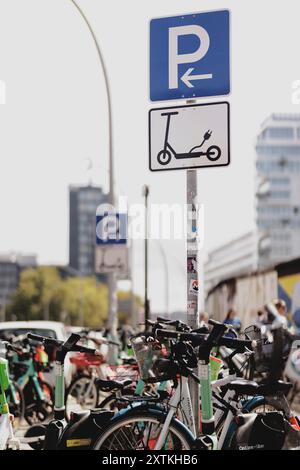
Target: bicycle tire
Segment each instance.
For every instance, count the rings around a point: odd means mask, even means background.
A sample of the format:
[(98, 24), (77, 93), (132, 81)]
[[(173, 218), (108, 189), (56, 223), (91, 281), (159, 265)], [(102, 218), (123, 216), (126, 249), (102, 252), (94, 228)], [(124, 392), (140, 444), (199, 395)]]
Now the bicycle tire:
[(25, 399), (25, 408), (24, 417), (26, 422), (31, 426), (37, 424), (42, 423), (48, 419), (52, 414), (54, 407), (54, 392), (53, 388), (49, 383), (39, 379), (39, 385), (44, 392), (45, 387), (48, 389), (49, 395), (48, 394), (49, 400), (42, 401), (37, 398), (37, 394), (34, 383), (31, 381), (29, 381), (23, 390), (24, 395)]
[[(167, 415), (164, 411), (150, 410), (132, 410), (118, 415), (110, 421), (106, 427), (100, 433), (93, 447), (93, 450), (153, 450)], [(170, 424), (165, 442), (162, 450), (190, 450), (193, 448), (194, 438), (184, 425), (174, 418), (173, 418)], [(143, 442), (145, 438), (144, 434), (148, 435), (147, 442)]]

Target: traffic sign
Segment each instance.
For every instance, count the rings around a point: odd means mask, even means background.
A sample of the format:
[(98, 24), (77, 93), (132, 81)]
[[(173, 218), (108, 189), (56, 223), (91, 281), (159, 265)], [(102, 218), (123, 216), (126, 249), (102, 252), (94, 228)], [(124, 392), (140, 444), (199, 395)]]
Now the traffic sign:
[(201, 97), (226, 95), (230, 93), (230, 13), (227, 9), (209, 12), (154, 19), (150, 23), (150, 100), (155, 101), (174, 100)]
[(96, 245), (118, 245), (127, 243), (127, 214), (116, 213), (108, 212), (99, 213), (97, 208), (96, 221)]
[(121, 275), (128, 275), (129, 271), (129, 256), (128, 247), (123, 245), (119, 246), (115, 245), (109, 246), (105, 246), (96, 246), (95, 257), (95, 272), (99, 274), (111, 273), (115, 273)]
[(228, 102), (191, 105), (184, 106), (152, 109), (149, 113), (149, 160), (150, 170), (155, 171), (228, 166), (230, 162), (230, 108)]

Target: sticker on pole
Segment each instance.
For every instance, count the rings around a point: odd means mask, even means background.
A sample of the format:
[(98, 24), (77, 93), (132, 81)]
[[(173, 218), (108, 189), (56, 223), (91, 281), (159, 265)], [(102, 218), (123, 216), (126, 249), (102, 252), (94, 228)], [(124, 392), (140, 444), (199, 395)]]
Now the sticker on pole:
[(195, 279), (190, 280), (189, 293), (190, 294), (197, 296), (199, 291), (199, 281)]
[(226, 95), (230, 93), (230, 12), (226, 10), (215, 11), (153, 19), (150, 24), (150, 101), (174, 100), (201, 97)]
[(227, 166), (230, 162), (230, 107), (228, 102), (214, 103), (152, 109), (149, 113), (149, 163), (151, 171), (173, 170)]

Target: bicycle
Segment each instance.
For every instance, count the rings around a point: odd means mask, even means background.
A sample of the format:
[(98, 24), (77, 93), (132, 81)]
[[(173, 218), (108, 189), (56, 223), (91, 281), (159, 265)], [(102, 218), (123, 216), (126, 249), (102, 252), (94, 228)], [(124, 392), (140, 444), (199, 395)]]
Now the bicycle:
[(15, 347), (13, 349), (9, 342), (1, 340), (1, 344), (2, 343), (6, 350), (6, 358), (8, 362), (9, 380), (8, 387), (5, 392), (8, 405), (10, 411), (14, 417), (13, 424), (13, 429), (16, 430), (19, 428), (24, 417), (25, 411), (25, 402), (22, 390), (19, 386), (15, 381), (10, 371), (10, 362), (15, 354), (19, 352), (19, 348)]
[[(109, 406), (110, 400), (107, 394), (107, 379), (120, 381), (128, 378), (137, 379), (137, 368), (134, 358), (123, 359), (123, 364), (115, 365), (108, 365), (104, 360), (103, 356), (98, 356), (81, 353), (77, 353), (70, 358), (70, 362), (76, 366), (78, 373), (71, 383), (65, 394), (66, 418), (69, 421), (71, 412), (79, 412), (95, 408), (104, 408)], [(103, 338), (99, 339), (89, 335), (82, 336), (82, 332), (79, 332), (83, 341), (92, 341), (98, 347), (104, 345), (110, 345), (119, 346), (119, 343)], [(103, 380), (105, 385), (102, 389), (101, 385)], [(101, 396), (104, 392), (105, 396)]]
[[(253, 360), (253, 352), (245, 352), (242, 355), (239, 351), (221, 347), (226, 351), (226, 360), (228, 369), (219, 371), (221, 361), (214, 357), (210, 357), (210, 362), (211, 366), (217, 363), (217, 370), (214, 366), (214, 377), (212, 382), (213, 394), (213, 403), (215, 411), (216, 430), (219, 437), (227, 414), (228, 409), (219, 403), (222, 398), (228, 401), (234, 400), (234, 394), (230, 394), (226, 395), (225, 387), (239, 378), (242, 378), (249, 374), (253, 378), (255, 363)], [(141, 378), (136, 385), (130, 381), (107, 381), (99, 379), (96, 382), (96, 386), (102, 390), (111, 394), (97, 407), (106, 406), (110, 409), (117, 410), (124, 409), (132, 403), (155, 403), (157, 406), (161, 401), (170, 399), (170, 393), (166, 390), (167, 382), (165, 381), (159, 383), (158, 388), (150, 393), (145, 393), (145, 383)], [(275, 381), (269, 388), (252, 389), (254, 396), (249, 399), (238, 395), (236, 401), (236, 406), (248, 412), (282, 411), (287, 419), (292, 421), (295, 425), (295, 418), (285, 397), (286, 389), (282, 392), (282, 384)], [(168, 320), (160, 318), (155, 322), (150, 321), (147, 323), (153, 327), (153, 331), (164, 326), (172, 327), (177, 331), (182, 331), (191, 332), (190, 328), (181, 322)], [(179, 419), (184, 422), (184, 415), (182, 419), (180, 407), (178, 413)], [(196, 331), (204, 333), (208, 329), (202, 327)], [(134, 395), (131, 391), (135, 385), (135, 390)], [(238, 355), (238, 361), (234, 360)], [(265, 393), (268, 389), (269, 395)], [(276, 395), (275, 399), (271, 395)], [(261, 390), (261, 396), (258, 394)]]
[[(64, 363), (66, 355), (71, 352), (79, 352), (97, 356), (101, 356), (101, 352), (97, 349), (89, 348), (79, 343), (82, 339), (80, 335), (76, 334), (71, 334), (69, 338), (64, 342), (54, 339), (32, 334), (27, 335), (29, 340), (34, 341), (57, 348), (55, 366), (55, 385), (54, 418), (46, 425), (33, 425), (26, 432), (25, 437), (31, 439), (31, 447), (36, 450), (72, 450), (80, 448), (89, 449), (99, 433), (100, 426), (110, 419), (113, 413), (106, 410), (93, 410), (83, 413), (72, 413), (71, 418), (68, 424), (65, 418), (65, 393), (64, 370)], [(79, 431), (79, 438), (72, 437)]]
[(24, 418), (29, 425), (39, 422), (45, 421), (53, 413), (53, 387), (44, 379), (43, 372), (49, 370), (48, 357), (42, 346), (37, 343), (33, 345), (29, 343), (25, 335), (21, 335), (10, 339), (10, 342), (17, 346), (17, 352), (11, 353), (9, 360), (9, 368), (23, 399), (24, 407)]
[[(10, 381), (8, 365), (8, 360), (0, 357), (0, 450), (5, 450), (10, 445), (15, 448), (19, 448), (20, 446), (19, 440), (14, 437), (13, 421), (13, 417), (10, 412), (8, 401), (6, 395), (9, 390), (10, 390), (12, 394), (13, 386)], [(7, 350), (17, 352), (17, 348), (15, 348), (5, 341), (1, 341)]]
[[(213, 326), (211, 333), (205, 338), (201, 335), (193, 333), (182, 333), (160, 330), (156, 331), (157, 337), (177, 339), (177, 343), (173, 344), (172, 355), (176, 358), (174, 362), (156, 357), (158, 371), (163, 361), (161, 371), (168, 372), (167, 377), (175, 382), (175, 392), (165, 409), (154, 407), (150, 404), (147, 408), (133, 406), (125, 412), (117, 414), (101, 432), (94, 449), (108, 450), (129, 449), (173, 450), (206, 449), (219, 449), (218, 441), (215, 431), (215, 421), (213, 415), (212, 387), (210, 378), (209, 355), (213, 347), (223, 345), (240, 351), (253, 345), (252, 340), (241, 340), (221, 337), (226, 330), (226, 326), (214, 322), (210, 322)], [(228, 414), (222, 432), (224, 442), (224, 436), (228, 435), (230, 425), (234, 417), (242, 418), (248, 426), (251, 418), (251, 429), (265, 428), (268, 423), (281, 419), (282, 414), (277, 412), (260, 414), (250, 413), (243, 415), (224, 400), (222, 400), (222, 405), (226, 407)], [(196, 433), (188, 384), (188, 376), (201, 383), (202, 436), (198, 437)], [(258, 392), (262, 393), (263, 389), (254, 388), (248, 380), (243, 383), (232, 383), (229, 387), (234, 393), (243, 394)], [(191, 349), (191, 344), (199, 347), (200, 373), (199, 379), (192, 371), (198, 361)], [(232, 449), (234, 438), (244, 430), (243, 426), (240, 422), (239, 427), (232, 430), (229, 445)], [(180, 404), (186, 423), (180, 422), (175, 416)], [(281, 445), (275, 438), (270, 440), (268, 432), (265, 441), (267, 446), (274, 439), (275, 447)], [(176, 377), (179, 372), (180, 376), (179, 384)], [(281, 421), (281, 431), (283, 428), (283, 417)], [(173, 374), (170, 373), (173, 366)], [(142, 347), (146, 346), (146, 342)]]

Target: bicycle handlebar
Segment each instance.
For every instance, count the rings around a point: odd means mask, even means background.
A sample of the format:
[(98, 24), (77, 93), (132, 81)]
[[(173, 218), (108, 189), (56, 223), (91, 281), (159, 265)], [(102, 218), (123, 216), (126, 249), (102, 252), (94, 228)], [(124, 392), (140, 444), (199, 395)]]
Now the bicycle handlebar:
[(177, 339), (183, 341), (187, 341), (191, 342), (194, 346), (198, 346), (204, 342), (208, 335), (204, 335), (195, 333), (184, 333), (176, 331), (161, 329), (157, 329), (156, 332), (156, 337), (159, 339), (165, 338), (166, 339)]
[(101, 355), (100, 351), (96, 349), (90, 348), (83, 346), (79, 345), (76, 345), (72, 348), (72, 352), (78, 352), (90, 354), (94, 355), (99, 356)]
[(230, 348), (228, 349), (243, 350), (247, 349), (251, 350), (254, 350), (257, 346), (257, 342), (253, 340), (243, 340), (235, 338), (223, 337), (222, 337), (220, 342), (220, 346), (224, 346)]
[[(183, 341), (187, 341), (191, 342), (193, 346), (200, 346), (204, 344), (210, 336), (196, 333), (183, 333), (166, 330), (162, 329), (163, 330), (157, 329), (156, 334), (157, 338), (164, 338), (175, 339)], [(217, 343), (218, 346), (224, 346), (233, 349), (241, 351), (247, 349), (253, 350), (256, 346), (256, 341), (248, 340), (244, 340), (226, 337), (227, 336), (222, 336)]]
[[(82, 345), (74, 343), (75, 340), (76, 342), (76, 337), (77, 336), (73, 335), (73, 345), (72, 342), (69, 345), (68, 343), (72, 337), (72, 336), (65, 342), (51, 338), (30, 333), (26, 336), (30, 339), (36, 341), (41, 342), (45, 344), (52, 345), (59, 347), (65, 347), (65, 351), (66, 350), (70, 352), (78, 352), (90, 354), (100, 356), (101, 354), (99, 350), (91, 348), (86, 347)], [(80, 336), (78, 336), (78, 341), (80, 338)]]
[(35, 341), (41, 342), (45, 344), (53, 345), (59, 347), (63, 345), (64, 343), (65, 342), (56, 339), (42, 336), (31, 333), (27, 333), (27, 338)]
[(21, 354), (23, 352), (23, 348), (19, 347), (13, 345), (7, 341), (2, 341), (2, 342), (5, 346), (8, 351), (12, 351), (18, 354)]

